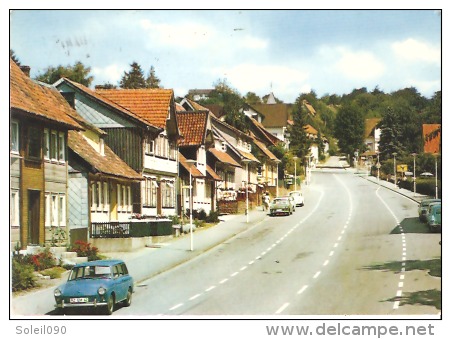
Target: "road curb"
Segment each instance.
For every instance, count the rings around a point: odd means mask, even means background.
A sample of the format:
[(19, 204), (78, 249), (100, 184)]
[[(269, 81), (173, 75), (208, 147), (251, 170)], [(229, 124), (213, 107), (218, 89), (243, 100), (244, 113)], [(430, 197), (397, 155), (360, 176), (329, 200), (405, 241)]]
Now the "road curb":
[(417, 203), (418, 203), (422, 202), (420, 201), (429, 197), (425, 196), (424, 197), (424, 198), (420, 200), (417, 200), (417, 198), (412, 197), (407, 194), (404, 193), (399, 191), (401, 189), (395, 189), (388, 187), (368, 178), (363, 176), (358, 176), (361, 178), (367, 180), (367, 181), (380, 186), (381, 187), (385, 188), (405, 197)]

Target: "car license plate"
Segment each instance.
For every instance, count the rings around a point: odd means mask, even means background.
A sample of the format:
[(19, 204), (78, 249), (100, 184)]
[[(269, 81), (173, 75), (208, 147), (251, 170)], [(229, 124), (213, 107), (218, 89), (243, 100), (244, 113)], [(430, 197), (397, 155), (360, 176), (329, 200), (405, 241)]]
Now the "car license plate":
[(88, 302), (88, 298), (84, 297), (85, 298), (70, 298), (70, 303), (84, 303)]
[(277, 209), (276, 212), (282, 212), (282, 209)]

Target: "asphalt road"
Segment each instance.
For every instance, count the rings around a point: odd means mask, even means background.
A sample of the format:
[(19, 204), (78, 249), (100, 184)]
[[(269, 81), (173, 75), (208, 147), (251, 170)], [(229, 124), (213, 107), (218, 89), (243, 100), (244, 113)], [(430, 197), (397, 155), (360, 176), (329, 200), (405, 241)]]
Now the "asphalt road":
[[(313, 173), (311, 186), (304, 187), (305, 207), (297, 207), (292, 216), (267, 217), (260, 223), (229, 240), (186, 263), (139, 284), (133, 296), (132, 307), (116, 309), (115, 316), (253, 316), (296, 315), (371, 315), (438, 314), (438, 309), (423, 302), (405, 304), (414, 293), (441, 289), (441, 279), (430, 276), (424, 267), (429, 261), (440, 257), (440, 234), (430, 234), (417, 218), (417, 204), (402, 196), (373, 184), (345, 170), (324, 170)], [(412, 263), (423, 263), (422, 269), (412, 269)]]

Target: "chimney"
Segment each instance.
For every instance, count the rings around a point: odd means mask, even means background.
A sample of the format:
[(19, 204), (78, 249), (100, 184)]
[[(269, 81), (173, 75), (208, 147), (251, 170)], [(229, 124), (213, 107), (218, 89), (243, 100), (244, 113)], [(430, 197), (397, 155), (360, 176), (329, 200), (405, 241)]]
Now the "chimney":
[(31, 70), (30, 66), (20, 66), (20, 68), (24, 74), (28, 77), (30, 77), (30, 70)]

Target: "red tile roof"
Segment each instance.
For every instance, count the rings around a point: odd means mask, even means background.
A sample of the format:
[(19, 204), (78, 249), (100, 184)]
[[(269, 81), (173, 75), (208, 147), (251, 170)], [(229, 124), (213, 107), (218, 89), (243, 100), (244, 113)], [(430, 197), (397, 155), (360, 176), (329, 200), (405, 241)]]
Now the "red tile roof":
[(143, 180), (144, 178), (130, 167), (121, 159), (106, 145), (104, 147), (104, 156), (97, 152), (79, 132), (73, 131), (69, 131), (68, 142), (68, 147), (98, 171), (105, 174), (133, 180)]
[(265, 145), (265, 144), (256, 139), (254, 139), (254, 143), (268, 158), (272, 161), (277, 161), (278, 159)]
[(179, 129), (182, 136), (183, 134), (183, 139), (180, 141), (179, 146), (198, 146), (203, 144), (205, 138), (207, 122), (209, 111), (178, 111), (177, 114), (177, 121), (179, 125)]
[(230, 155), (226, 153), (221, 151), (214, 148), (210, 148), (208, 151), (218, 160), (223, 163), (225, 163), (235, 167), (242, 167), (239, 163), (234, 160)]
[(254, 162), (260, 163), (260, 161), (251, 153), (247, 152), (237, 149), (237, 150), (240, 154), (240, 155), (246, 159), (250, 160)]
[(109, 90), (101, 89), (95, 91), (100, 95), (111, 100), (142, 118), (151, 124), (160, 128), (166, 128), (166, 121), (169, 117), (169, 114), (174, 94), (172, 89), (107, 89)]
[(211, 177), (213, 180), (218, 181), (223, 181), (223, 179), (208, 165), (206, 165), (206, 168), (207, 176)]
[(379, 122), (381, 121), (381, 118), (367, 118), (369, 119), (365, 119), (365, 138), (374, 137), (374, 130)]
[(307, 134), (310, 134), (316, 136), (318, 135), (318, 131), (312, 126), (310, 124), (306, 124), (308, 125), (304, 126), (304, 129)]
[(424, 148), (424, 152), (427, 153), (439, 153), (440, 151), (441, 126), (441, 124), (423, 124), (423, 130)]
[[(137, 115), (113, 101), (104, 96), (103, 96), (96, 92), (83, 85), (66, 78), (62, 78), (63, 80), (94, 99), (103, 103), (109, 106), (118, 111), (124, 115), (129, 116), (134, 119), (135, 119), (144, 124), (152, 126), (148, 121), (141, 118)], [(156, 125), (152, 127), (157, 128)]]
[(83, 129), (76, 121), (77, 115), (57, 89), (49, 85), (41, 84), (34, 81), (24, 74), (16, 63), (10, 59), (10, 107), (33, 115), (39, 118), (47, 119), (64, 125), (70, 129)]
[[(189, 174), (190, 171), (190, 166), (188, 163), (186, 158), (179, 152), (179, 163), (184, 167)], [(199, 170), (196, 166), (192, 166), (191, 169), (191, 173), (192, 177), (198, 178), (202, 178), (205, 177)]]

